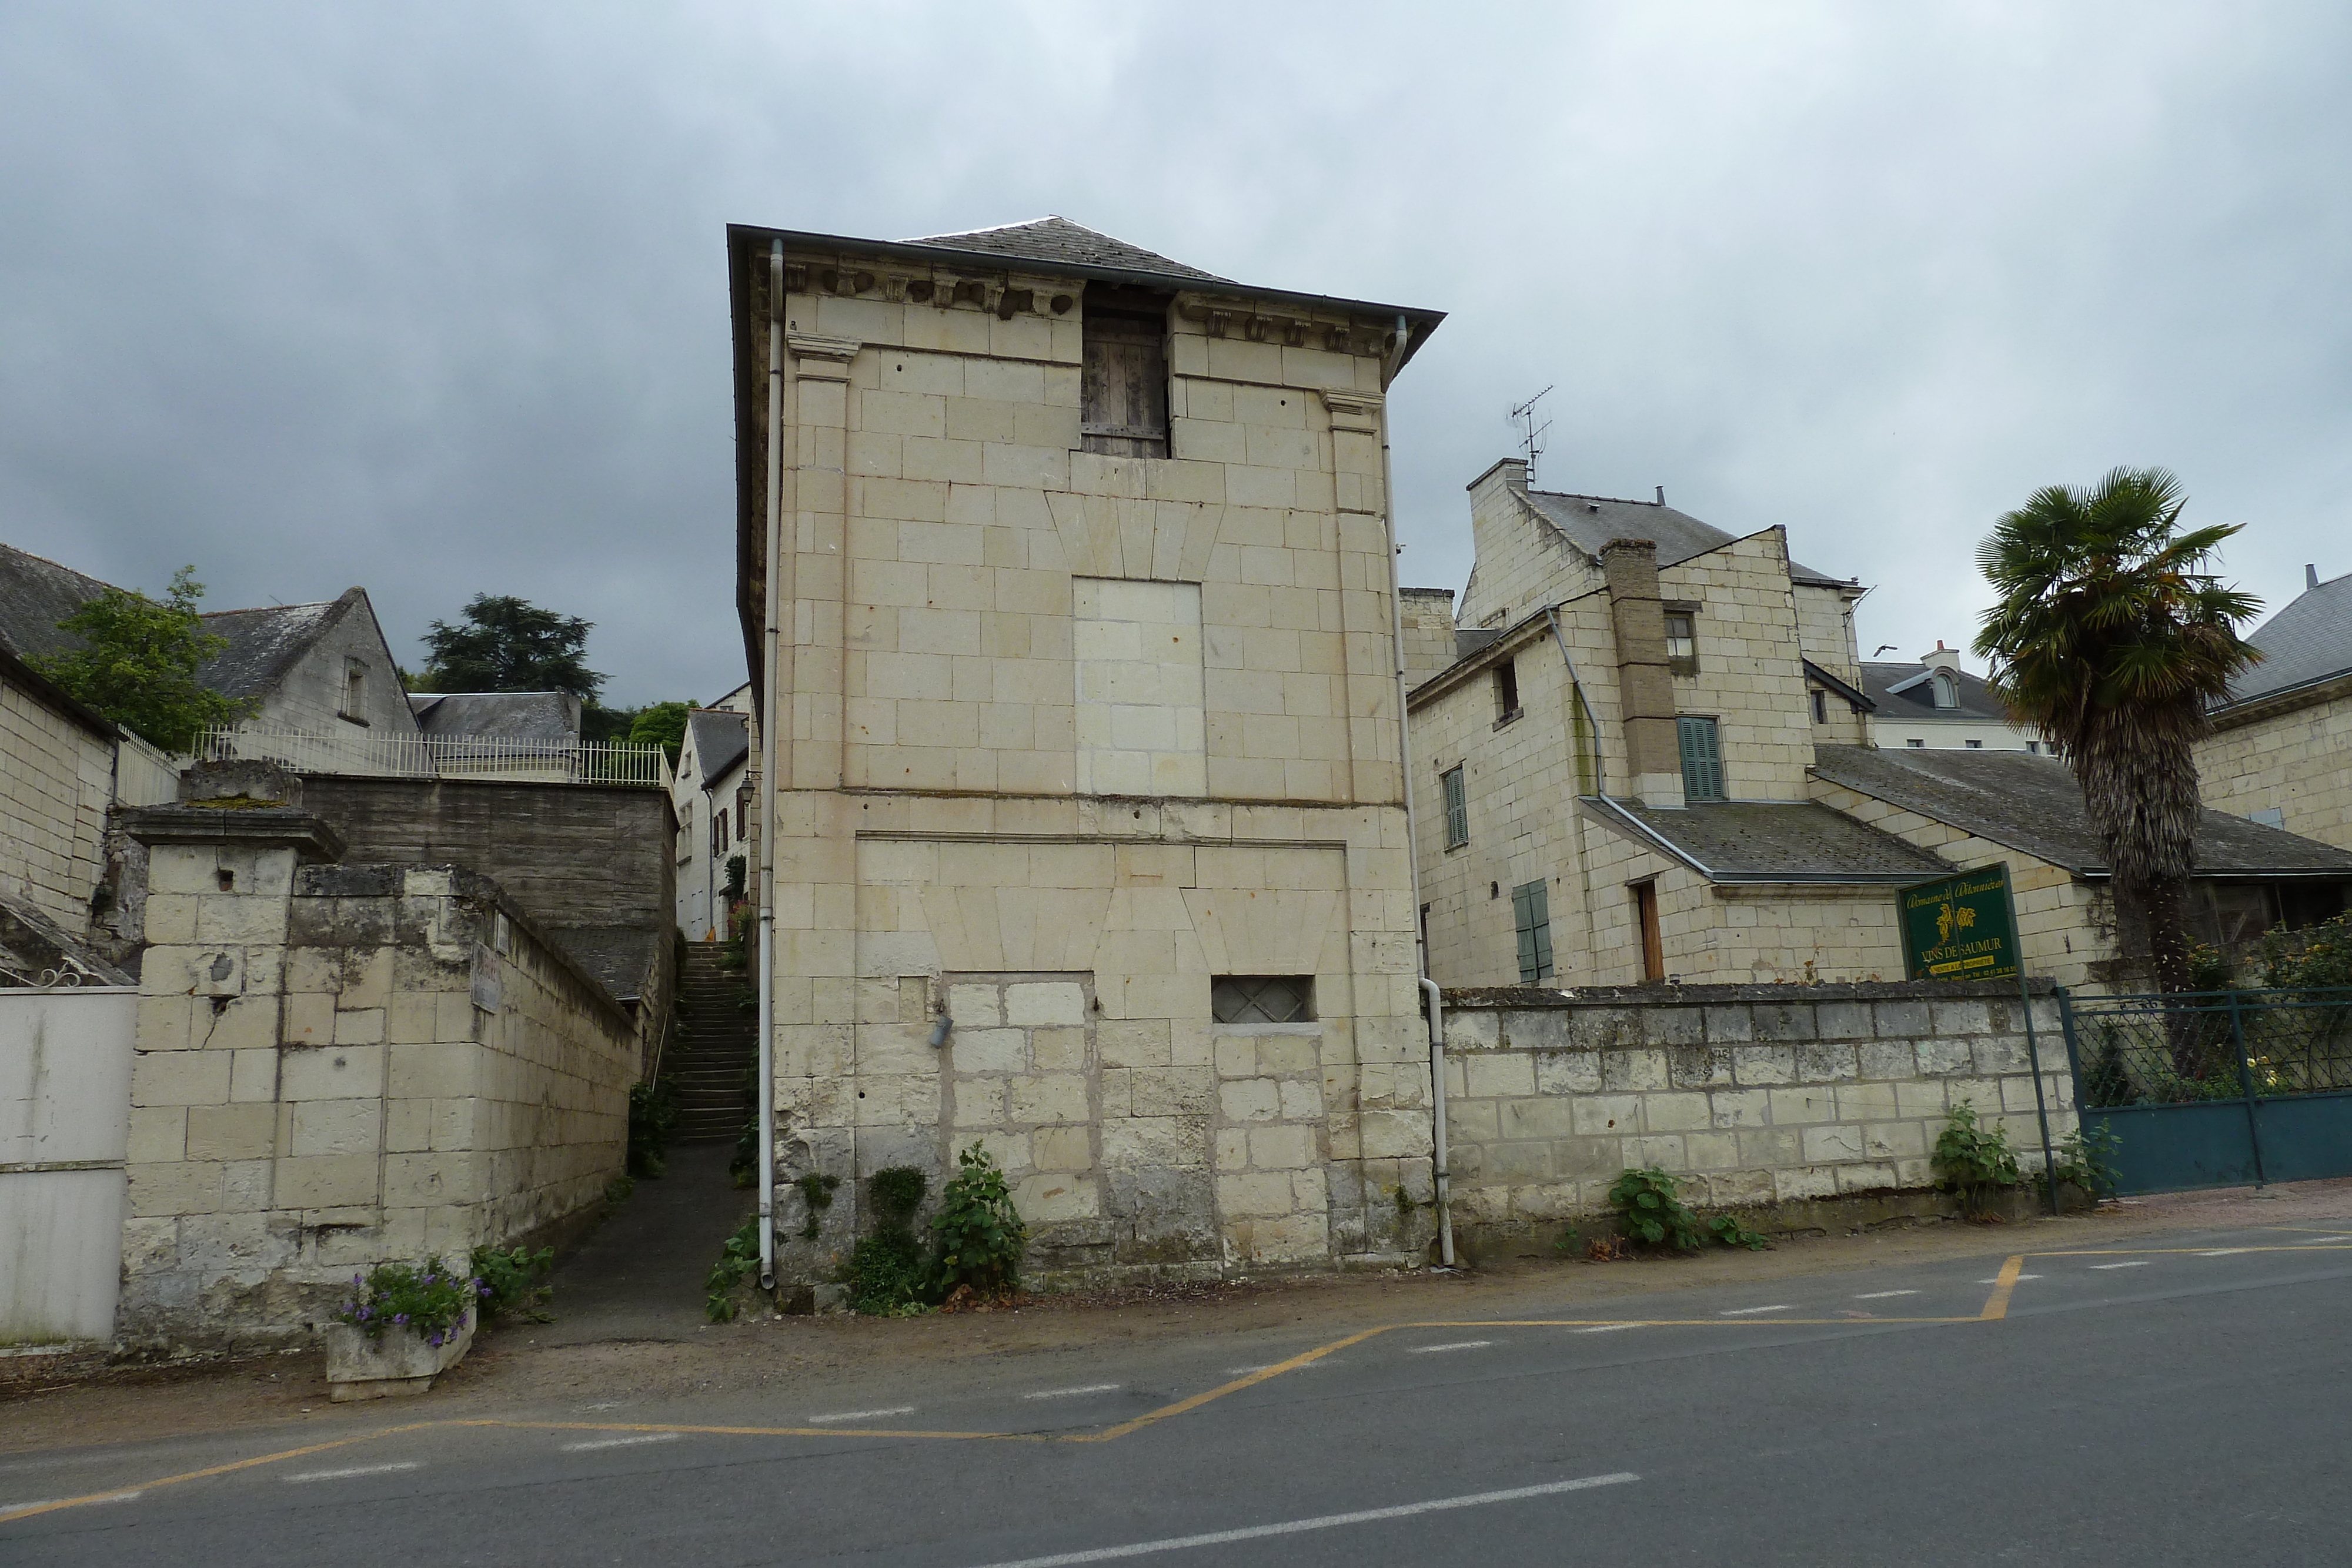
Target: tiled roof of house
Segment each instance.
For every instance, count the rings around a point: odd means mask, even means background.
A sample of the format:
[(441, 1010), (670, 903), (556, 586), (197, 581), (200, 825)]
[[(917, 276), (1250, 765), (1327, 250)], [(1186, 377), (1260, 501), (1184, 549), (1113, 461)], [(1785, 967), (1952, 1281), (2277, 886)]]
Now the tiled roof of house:
[(1864, 663), (1861, 667), (1864, 692), (1877, 704), (1881, 717), (1914, 717), (1930, 720), (1963, 720), (2009, 723), (2005, 709), (1982, 678), (1960, 669), (1953, 671), (1958, 706), (1942, 709), (1935, 706), (1932, 681), (1922, 679), (1929, 668), (1922, 663)]
[[(1880, 748), (1817, 745), (1814, 773), (1822, 779), (2081, 874), (2105, 876), (2108, 872), (2098, 834), (2091, 824), (2072, 769), (2057, 758), (2006, 750)], [(2352, 875), (2352, 853), (2209, 808), (2203, 811), (2195, 841), (2197, 872), (2206, 875)]]
[(366, 596), (355, 586), (335, 601), (295, 605), (261, 607), (205, 613), (203, 617), (205, 632), (226, 640), (228, 646), (200, 668), (197, 679), (206, 686), (236, 700), (269, 691), (313, 643)]
[(957, 234), (920, 237), (900, 243), (1046, 263), (1103, 267), (1196, 281), (1223, 282), (1232, 281), (1176, 261), (1054, 214), (1038, 220)]
[[(1616, 538), (1647, 538), (1657, 543), (1659, 566), (1667, 568), (1733, 541), (1735, 536), (1660, 503), (1528, 489), (1527, 498), (1540, 514), (1588, 556), (1598, 558), (1603, 547)], [(1845, 582), (1790, 560), (1791, 578), (1811, 582), (1842, 585)]]
[(105, 591), (108, 584), (47, 559), (0, 543), (0, 644), (24, 657), (58, 656), (79, 647), (79, 639), (58, 629), (58, 623)]
[(2352, 670), (2352, 573), (2308, 588), (2246, 639), (2264, 653), (2264, 660), (2245, 673), (2232, 687), (2231, 701), (2243, 702)]
[(466, 694), (410, 694), (409, 702), (422, 734), (436, 737), (474, 737), (577, 743), (581, 729), (580, 699), (561, 692), (501, 692)]
[(700, 773), (698, 787), (708, 788), (744, 759), (749, 751), (749, 723), (744, 716), (725, 710), (691, 709), (687, 717)]
[(1592, 809), (1633, 823), (1640, 831), (1717, 883), (1907, 883), (1928, 879), (1950, 869), (1930, 852), (1815, 802), (1701, 802), (1677, 810), (1659, 810), (1610, 798)]

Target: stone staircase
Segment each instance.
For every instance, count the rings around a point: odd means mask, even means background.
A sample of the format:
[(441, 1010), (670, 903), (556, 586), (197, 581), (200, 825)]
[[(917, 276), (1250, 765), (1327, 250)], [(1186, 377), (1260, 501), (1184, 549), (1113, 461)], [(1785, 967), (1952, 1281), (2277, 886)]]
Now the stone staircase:
[(672, 1137), (676, 1145), (736, 1142), (747, 1119), (746, 1083), (757, 1059), (757, 1014), (741, 1004), (755, 994), (747, 972), (722, 967), (725, 943), (688, 943), (687, 961), (679, 978), (679, 1011), (688, 1031), (686, 1040), (667, 1054), (664, 1070), (677, 1083), (681, 1109)]

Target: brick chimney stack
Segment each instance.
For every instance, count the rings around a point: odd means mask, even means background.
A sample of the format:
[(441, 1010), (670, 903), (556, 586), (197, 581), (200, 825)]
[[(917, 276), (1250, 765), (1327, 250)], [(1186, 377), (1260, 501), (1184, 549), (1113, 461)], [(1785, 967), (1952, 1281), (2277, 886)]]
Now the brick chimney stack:
[(1611, 604), (1617, 651), (1621, 703), (1632, 795), (1649, 807), (1682, 808), (1685, 804), (1676, 720), (1677, 715), (1668, 656), (1654, 540), (1620, 538), (1604, 545), (1600, 557)]

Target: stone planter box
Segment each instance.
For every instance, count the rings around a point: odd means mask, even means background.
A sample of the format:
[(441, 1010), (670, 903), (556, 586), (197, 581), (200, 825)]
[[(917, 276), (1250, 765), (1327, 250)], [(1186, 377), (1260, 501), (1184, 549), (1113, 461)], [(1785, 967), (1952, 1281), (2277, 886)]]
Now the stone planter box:
[(477, 1314), (469, 1313), (466, 1324), (439, 1347), (431, 1346), (425, 1338), (402, 1329), (390, 1330), (381, 1340), (373, 1340), (356, 1326), (335, 1322), (321, 1325), (327, 1354), (331, 1401), (341, 1402), (424, 1394), (431, 1389), (438, 1375), (461, 1359), (471, 1346)]

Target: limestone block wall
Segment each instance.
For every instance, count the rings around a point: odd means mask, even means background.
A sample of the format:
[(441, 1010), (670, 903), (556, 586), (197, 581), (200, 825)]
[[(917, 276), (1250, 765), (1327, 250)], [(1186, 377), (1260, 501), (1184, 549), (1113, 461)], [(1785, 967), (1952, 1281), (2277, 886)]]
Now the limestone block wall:
[(2214, 733), (2197, 744), (2195, 755), (2205, 804), (2241, 816), (2275, 809), (2284, 830), (2352, 851), (2352, 683), (2336, 682), (2310, 695), (2312, 700), (2243, 716), (2223, 716)]
[(1805, 770), (1811, 765), (1813, 739), (1795, 592), (1789, 577), (1785, 531), (1774, 527), (1659, 570), (1660, 594), (1666, 601), (1696, 604), (1696, 674), (1673, 677), (1677, 713), (1717, 719), (1727, 795), (1733, 800), (1791, 800), (1804, 799)]
[(1409, 686), (1416, 685), (1454, 664), (1456, 655), (1453, 590), (1405, 587), (1400, 594), (1404, 639), (1402, 660)]
[(80, 934), (90, 923), (92, 895), (104, 873), (104, 836), (112, 788), (113, 741), (47, 699), (29, 678), (20, 679), (9, 668), (0, 668), (0, 891), (26, 900), (69, 933)]
[[(1455, 1227), (1471, 1237), (1517, 1237), (1607, 1208), (1606, 1189), (1624, 1168), (1655, 1165), (1684, 1179), (1684, 1195), (1695, 1207), (1747, 1207), (1868, 1195), (1921, 1193), (1934, 1183), (1929, 1155), (1951, 1109), (1965, 1102), (2007, 1134), (2026, 1169), (2041, 1168), (2041, 1135), (2022, 1002), (2013, 988), (1993, 982), (1929, 986), (1703, 987), (1563, 998), (1541, 992), (1471, 992), (1449, 997), (1446, 1025), (1451, 1183)], [(2072, 1091), (2054, 996), (2041, 983), (2032, 1006), (2053, 1144), (2074, 1126)]]
[(120, 1337), (143, 1350), (298, 1339), (324, 1317), (354, 1271), (385, 1260), (460, 1259), (474, 1246), (536, 1235), (593, 1203), (625, 1162), (627, 1088), (636, 1073), (638, 1042), (627, 1015), (486, 878), (446, 865), (298, 865), (290, 846), (156, 842), (151, 850), (148, 936), (133, 1065)]
[[(243, 723), (247, 728), (329, 737), (339, 733), (363, 733), (373, 736), (414, 736), (419, 730), (383, 634), (363, 593), (320, 608), (321, 614), (338, 617), (286, 671), (259, 693), (261, 706)], [(347, 674), (355, 660), (362, 673), (361, 701), (356, 715), (348, 716)]]

